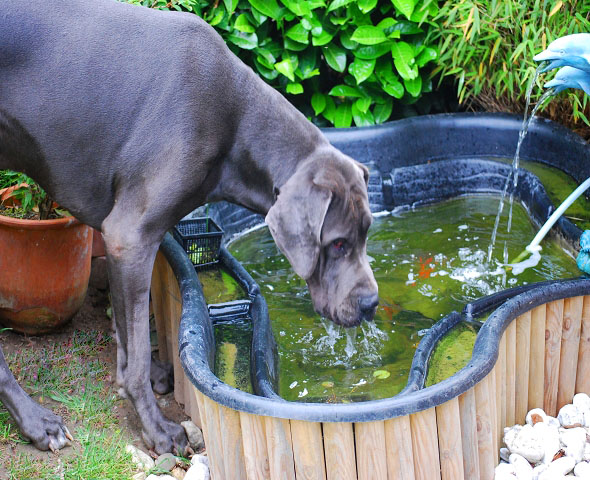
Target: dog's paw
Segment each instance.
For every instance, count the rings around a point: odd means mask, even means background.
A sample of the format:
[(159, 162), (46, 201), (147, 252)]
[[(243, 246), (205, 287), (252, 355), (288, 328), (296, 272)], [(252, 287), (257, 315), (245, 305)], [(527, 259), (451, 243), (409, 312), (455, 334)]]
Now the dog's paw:
[(167, 420), (158, 425), (154, 425), (153, 431), (150, 435), (146, 430), (142, 430), (142, 436), (145, 443), (148, 448), (155, 451), (157, 454), (170, 453), (186, 456), (189, 454), (189, 446), (186, 433), (183, 427)]
[(30, 410), (20, 419), (19, 427), (23, 435), (27, 438), (40, 450), (50, 450), (55, 453), (60, 449), (71, 444), (73, 438), (66, 426), (64, 424), (62, 418), (49, 410), (32, 402)]
[(171, 364), (160, 362), (157, 358), (152, 358), (150, 369), (150, 381), (154, 392), (162, 395), (168, 393), (174, 389), (174, 379), (173, 368)]

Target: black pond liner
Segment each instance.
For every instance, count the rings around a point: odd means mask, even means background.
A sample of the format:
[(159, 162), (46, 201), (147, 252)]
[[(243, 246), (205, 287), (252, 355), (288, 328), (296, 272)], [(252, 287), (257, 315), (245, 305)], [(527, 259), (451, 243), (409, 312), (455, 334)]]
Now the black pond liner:
[[(415, 354), (406, 388), (399, 394), (391, 398), (347, 404), (328, 404), (288, 402), (276, 395), (276, 349), (265, 302), (258, 287), (242, 266), (223, 248), (221, 255), (222, 262), (250, 294), (253, 327), (252, 378), (256, 396), (225, 385), (212, 372), (215, 346), (212, 327), (196, 273), (180, 246), (167, 237), (161, 246), (178, 279), (183, 299), (183, 307), (179, 335), (180, 358), (187, 375), (200, 391), (221, 405), (253, 414), (320, 422), (353, 422), (376, 421), (409, 414), (439, 405), (468, 390), (488, 374), (496, 362), (499, 341), (507, 325), (519, 315), (536, 306), (556, 299), (590, 294), (590, 279), (583, 278), (561, 281), (549, 281), (506, 290), (470, 303), (460, 312), (452, 312), (435, 324), (423, 338)], [(510, 167), (490, 158), (513, 156), (521, 122), (521, 118), (512, 115), (459, 114), (418, 117), (376, 127), (343, 130), (329, 129), (324, 132), (335, 146), (369, 166), (371, 173), (369, 188), (371, 208), (375, 211), (423, 204), (472, 193), (496, 193), (502, 190)], [(590, 175), (590, 149), (581, 139), (567, 129), (546, 120), (535, 120), (522, 147), (521, 157), (560, 168), (580, 182)], [(459, 322), (495, 309), (478, 333), (471, 360), (468, 365), (446, 380), (426, 388), (424, 384), (430, 356), (437, 342)], [(515, 195), (528, 208), (530, 216), (542, 224), (554, 209), (540, 181), (529, 172), (522, 172)], [(242, 208), (221, 202), (209, 209), (216, 222), (228, 233), (236, 233), (261, 222), (261, 217)], [(582, 231), (563, 217), (554, 229), (573, 247)]]

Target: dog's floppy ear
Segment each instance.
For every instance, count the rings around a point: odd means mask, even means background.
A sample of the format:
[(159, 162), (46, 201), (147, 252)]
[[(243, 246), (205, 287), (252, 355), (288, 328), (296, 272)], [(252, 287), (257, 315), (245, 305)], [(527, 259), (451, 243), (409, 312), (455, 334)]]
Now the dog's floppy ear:
[(355, 161), (354, 161), (356, 165), (360, 168), (366, 186), (368, 187), (369, 179), (369, 171), (367, 167), (363, 164), (359, 162)]
[(275, 203), (268, 212), (265, 220), (275, 241), (279, 248), (285, 255), (296, 273), (304, 279), (308, 279), (314, 272), (319, 257), (321, 246), (321, 230), (332, 196), (331, 189), (316, 185), (310, 175), (304, 172), (292, 176), (282, 187)]

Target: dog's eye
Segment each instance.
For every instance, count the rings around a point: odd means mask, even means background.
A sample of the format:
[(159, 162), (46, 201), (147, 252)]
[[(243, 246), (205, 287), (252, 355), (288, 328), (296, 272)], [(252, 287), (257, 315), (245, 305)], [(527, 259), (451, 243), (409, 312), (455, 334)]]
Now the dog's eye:
[(339, 239), (332, 242), (332, 247), (335, 252), (340, 253), (344, 253), (346, 249), (346, 241), (343, 239)]

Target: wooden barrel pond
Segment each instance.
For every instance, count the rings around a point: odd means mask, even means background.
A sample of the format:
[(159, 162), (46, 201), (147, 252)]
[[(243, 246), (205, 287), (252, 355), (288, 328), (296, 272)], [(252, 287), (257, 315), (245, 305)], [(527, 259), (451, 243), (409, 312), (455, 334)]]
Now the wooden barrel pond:
[[(288, 402), (278, 396), (272, 387), (276, 373), (265, 301), (255, 283), (242, 266), (222, 248), (221, 259), (248, 294), (253, 333), (250, 363), (254, 395), (226, 385), (214, 375), (215, 342), (213, 326), (195, 269), (181, 247), (168, 235), (158, 254), (154, 268), (151, 294), (158, 336), (160, 360), (174, 364), (176, 399), (203, 430), (214, 480), (304, 480), (415, 480), (493, 479), (504, 427), (523, 422), (527, 411), (538, 406), (552, 416), (578, 392), (590, 393), (590, 279), (582, 278), (533, 284), (507, 290), (468, 304), (462, 312), (453, 312), (430, 329), (417, 348), (406, 388), (395, 397), (345, 404)], [(501, 169), (476, 162), (489, 155), (508, 156), (517, 136), (520, 119), (503, 115), (444, 115), (441, 120), (430, 117), (405, 120), (394, 126), (326, 132), (331, 142), (380, 173), (368, 183), (372, 210), (392, 209), (402, 202), (417, 204), (473, 191), (497, 191), (506, 175)], [(523, 146), (523, 156), (551, 164), (562, 155), (561, 169), (579, 181), (590, 175), (589, 148), (562, 128), (545, 121), (531, 128), (532, 142)], [(431, 386), (424, 386), (430, 357), (436, 344), (459, 322), (482, 312), (491, 313), (479, 330), (470, 362), (454, 375)], [(535, 180), (525, 176), (518, 195), (529, 207), (530, 215), (542, 223), (552, 210)], [(212, 208), (214, 220), (232, 234), (260, 222), (260, 218), (225, 206)], [(557, 226), (566, 243), (573, 245), (581, 231), (565, 218)], [(444, 176), (446, 158), (462, 159), (459, 177)], [(412, 173), (413, 164), (431, 164), (427, 178), (438, 180), (434, 183)], [(440, 152), (441, 144), (451, 145), (452, 152)], [(472, 174), (479, 172), (478, 182)]]
[(179, 245), (169, 237), (163, 244), (155, 265), (152, 283), (152, 298), (158, 333), (161, 360), (172, 362), (175, 373), (175, 398), (204, 432), (212, 472), (214, 479), (409, 479), (493, 479), (504, 427), (523, 422), (527, 411), (538, 406), (552, 416), (578, 392), (590, 393), (590, 279), (576, 279), (535, 286), (506, 301), (492, 313), (479, 332), (471, 362), (454, 376), (430, 387), (406, 390), (394, 398), (351, 404), (305, 404), (252, 395), (223, 384), (212, 373), (212, 331), (206, 322), (196, 321), (199, 316), (207, 318), (207, 310), (194, 269)]

